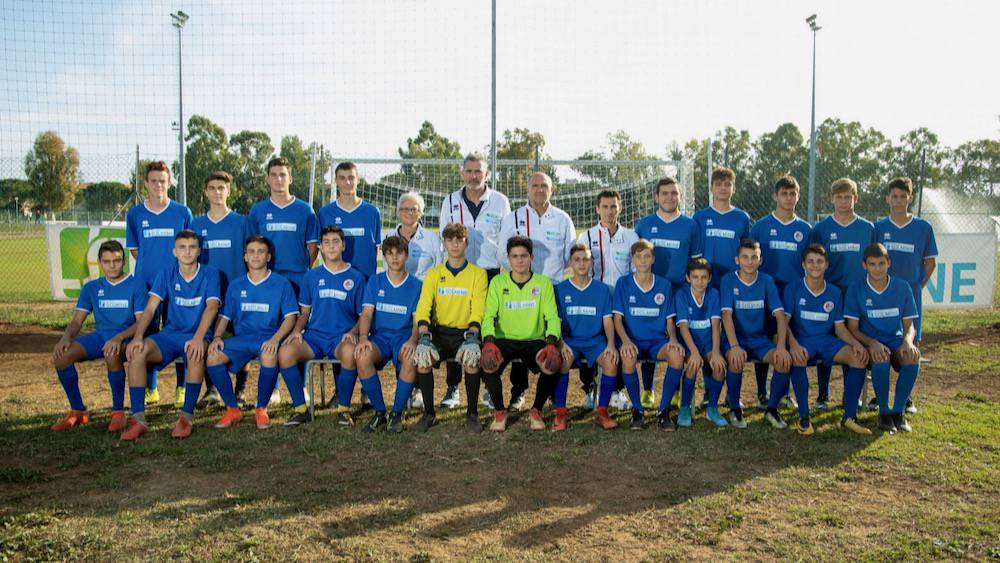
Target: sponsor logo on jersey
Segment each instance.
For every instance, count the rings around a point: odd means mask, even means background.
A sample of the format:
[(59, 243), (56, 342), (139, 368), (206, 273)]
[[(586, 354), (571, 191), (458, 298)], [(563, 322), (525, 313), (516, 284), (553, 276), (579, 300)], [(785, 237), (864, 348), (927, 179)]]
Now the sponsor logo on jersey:
[(346, 292), (334, 289), (320, 289), (319, 292), (319, 298), (331, 298), (343, 301), (348, 297)]
[(181, 287), (179, 283), (175, 283), (175, 291), (180, 291)]
[(735, 295), (739, 295), (739, 288), (735, 287), (733, 289), (733, 294)]
[(661, 305), (664, 303), (665, 299), (665, 295), (662, 293), (657, 293), (654, 297), (654, 301), (657, 305)]
[(654, 246), (662, 248), (673, 249), (679, 249), (682, 243), (678, 240), (666, 239), (661, 239), (657, 238), (652, 240)]
[(206, 240), (204, 247), (208, 249), (227, 249), (232, 247), (232, 241), (227, 239), (221, 239), (217, 240)]
[(246, 312), (268, 313), (271, 306), (267, 303), (246, 302), (241, 304), (241, 311)]
[(174, 301), (176, 305), (186, 307), (197, 307), (201, 305), (202, 300), (201, 296), (190, 298), (184, 298), (177, 296), (179, 297), (175, 297)]
[(125, 299), (99, 299), (99, 308), (106, 309), (125, 309), (129, 308), (129, 300)]
[(713, 226), (713, 219), (710, 218), (706, 220), (706, 225), (709, 226)]
[(267, 214), (266, 212), (265, 219), (268, 220), (272, 220), (273, 218), (273, 217), (272, 213), (268, 212)]
[(694, 330), (703, 330), (711, 328), (711, 319), (705, 319), (703, 320), (688, 320), (689, 329)]
[(376, 304), (376, 311), (394, 314), (403, 315), (407, 315), (408, 311), (408, 307), (404, 305), (400, 305), (380, 302)]
[(769, 233), (770, 236), (777, 236), (777, 230), (772, 228)]
[(837, 243), (828, 245), (831, 252), (859, 252), (861, 248), (859, 243)]
[(596, 316), (597, 312), (596, 307), (590, 306), (571, 306), (566, 308), (566, 314), (569, 316)]
[(151, 228), (143, 230), (143, 234), (144, 238), (156, 238), (173, 237), (175, 233), (173, 228)]
[(348, 291), (350, 291), (354, 286), (355, 285), (353, 280), (351, 279), (345, 279), (343, 283), (343, 288)]
[(571, 303), (572, 301), (572, 296), (568, 295), (567, 294), (564, 298), (564, 302), (567, 303)]
[(884, 308), (882, 309), (869, 309), (867, 312), (869, 318), (877, 319), (878, 318), (889, 318), (896, 317), (900, 316), (900, 312), (899, 308)]
[(438, 287), (438, 295), (446, 296), (449, 295), (464, 296), (468, 295), (468, 288), (460, 287)]
[(531, 309), (536, 308), (537, 301), (533, 300), (511, 300), (506, 302), (505, 301), (505, 306), (508, 310), (512, 310)]
[(867, 298), (865, 304), (867, 306), (872, 306), (873, 304), (872, 300), (869, 298)]
[(349, 228), (345, 228), (343, 229), (345, 236), (351, 236), (353, 237), (364, 236), (365, 232), (365, 227), (351, 227)]
[(651, 233), (658, 233), (658, 227), (654, 227), (656, 226), (652, 227), (651, 228)]
[(636, 301), (636, 300), (635, 296), (630, 295), (629, 298), (629, 303), (635, 303)]
[(806, 305), (806, 301), (805, 298), (800, 298), (799, 300), (799, 304), (800, 306), (804, 306)]
[(322, 278), (318, 280), (318, 286), (325, 286), (326, 284), (325, 279), (322, 279)]
[(242, 298), (246, 298), (248, 295), (246, 290), (241, 290), (240, 293), (240, 297)]
[(838, 240), (838, 236), (837, 233), (830, 233), (830, 240)]
[(385, 292), (384, 289), (379, 289), (376, 296), (383, 297), (385, 296)]
[(141, 222), (141, 226), (144, 227), (148, 227), (149, 225), (149, 224), (148, 220), (143, 219)]
[(823, 312), (818, 312), (802, 310), (800, 312), (800, 316), (803, 320), (819, 322), (826, 322), (829, 318), (829, 313)]
[(773, 250), (781, 250), (797, 252), (798, 248), (796, 244), (792, 242), (784, 241), (773, 240), (769, 242), (769, 247)]
[(735, 308), (741, 310), (755, 310), (764, 309), (764, 299), (758, 300), (735, 300)]
[(656, 317), (660, 315), (660, 308), (644, 307), (630, 307), (629, 312), (632, 317)]
[(266, 230), (269, 232), (295, 232), (297, 229), (297, 223), (277, 222), (272, 223), (268, 223), (266, 226)]
[(894, 242), (886, 242), (885, 245), (887, 250), (892, 251), (897, 251), (911, 254), (915, 252), (915, 245), (906, 243)]
[(709, 237), (716, 238), (735, 239), (736, 235), (735, 231), (726, 229), (711, 228), (706, 230), (706, 236)]
[(98, 297), (100, 297), (104, 296), (104, 290), (103, 288), (98, 290)]
[(883, 237), (885, 241), (886, 240), (890, 240), (891, 238), (891, 233), (886, 232)]

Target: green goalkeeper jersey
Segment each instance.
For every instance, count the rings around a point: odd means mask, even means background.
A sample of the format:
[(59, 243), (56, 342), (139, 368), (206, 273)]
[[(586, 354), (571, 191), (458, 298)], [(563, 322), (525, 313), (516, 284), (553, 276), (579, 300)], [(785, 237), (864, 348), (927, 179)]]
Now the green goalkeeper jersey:
[(543, 339), (548, 336), (561, 337), (561, 323), (558, 313), (554, 290), (551, 281), (546, 276), (534, 274), (521, 286), (513, 281), (509, 272), (505, 272), (494, 277), (490, 283), (487, 293), (482, 331), (482, 337), (493, 336), (497, 338), (523, 341)]

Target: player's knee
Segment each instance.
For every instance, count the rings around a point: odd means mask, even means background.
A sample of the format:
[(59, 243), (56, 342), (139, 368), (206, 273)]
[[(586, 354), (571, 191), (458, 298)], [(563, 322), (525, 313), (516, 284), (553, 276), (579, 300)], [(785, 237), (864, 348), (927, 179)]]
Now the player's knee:
[(274, 367), (278, 361), (277, 354), (272, 352), (261, 353), (259, 360), (262, 366), (269, 367)]
[(808, 361), (801, 361), (803, 360), (793, 358), (792, 364), (796, 367), (806, 367), (808, 363)]
[(678, 369), (682, 368), (684, 363), (683, 356), (675, 351), (671, 350), (668, 354), (667, 359), (668, 366), (672, 368)]

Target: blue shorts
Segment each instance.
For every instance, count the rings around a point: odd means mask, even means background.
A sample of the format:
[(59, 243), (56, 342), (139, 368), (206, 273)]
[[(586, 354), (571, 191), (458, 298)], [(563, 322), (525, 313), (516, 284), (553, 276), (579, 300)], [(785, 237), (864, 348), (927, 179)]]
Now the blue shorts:
[(902, 345), (904, 340), (899, 336), (895, 336), (891, 338), (883, 338), (875, 337), (876, 340), (888, 348), (891, 354), (896, 352)]
[(808, 336), (804, 336), (797, 339), (799, 344), (808, 351), (810, 362), (821, 361), (827, 366), (831, 366), (835, 363), (834, 358), (841, 349), (849, 345), (833, 335), (825, 334), (826, 335)]
[(574, 356), (573, 367), (581, 367), (581, 360), (586, 360), (587, 365), (591, 367), (596, 367), (598, 358), (607, 347), (607, 342), (606, 338), (599, 337), (588, 339), (576, 339), (568, 338), (563, 341), (573, 352)]
[[(77, 338), (75, 342), (81, 344), (87, 355), (87, 360), (94, 360), (103, 358), (103, 348), (106, 342), (117, 334), (117, 332), (109, 331), (104, 332), (100, 331), (96, 331)], [(123, 348), (128, 343), (123, 343)]]
[(270, 338), (269, 336), (253, 335), (239, 335), (225, 339), (222, 352), (230, 359), (228, 370), (232, 373), (236, 373), (240, 371), (251, 361), (259, 358), (261, 346)]
[[(739, 337), (739, 344), (747, 353), (748, 361), (763, 361), (764, 357), (772, 350), (776, 348), (774, 342), (764, 335), (744, 335)], [(727, 351), (733, 347), (727, 343), (726, 349)]]
[[(706, 358), (711, 352), (712, 348), (711, 341), (707, 343), (701, 342), (696, 338), (694, 338), (695, 344), (700, 355)], [(683, 338), (680, 338), (680, 345), (684, 348), (686, 357), (691, 352)], [(723, 344), (724, 342), (724, 336), (723, 338)], [(724, 349), (724, 343), (723, 346)]]
[(411, 334), (409, 330), (404, 332), (396, 333), (389, 332), (372, 334), (369, 339), (373, 346), (377, 348), (381, 356), (381, 360), (375, 366), (376, 370), (381, 370), (391, 360), (396, 370), (398, 376), (401, 372), (400, 354), (402, 346), (409, 340)]
[(634, 339), (633, 342), (638, 348), (638, 360), (657, 360), (657, 355), (660, 349), (668, 343), (668, 341), (664, 336), (663, 338), (647, 339)]
[(182, 333), (170, 331), (162, 331), (147, 337), (154, 342), (155, 342), (161, 353), (161, 360), (155, 367), (156, 370), (161, 370), (172, 363), (176, 360), (186, 360), (184, 349), (185, 343), (193, 338), (194, 333)]
[(334, 353), (343, 336), (331, 337), (321, 335), (307, 329), (303, 335), (303, 339), (308, 346), (312, 349), (315, 359), (319, 359), (334, 358)]

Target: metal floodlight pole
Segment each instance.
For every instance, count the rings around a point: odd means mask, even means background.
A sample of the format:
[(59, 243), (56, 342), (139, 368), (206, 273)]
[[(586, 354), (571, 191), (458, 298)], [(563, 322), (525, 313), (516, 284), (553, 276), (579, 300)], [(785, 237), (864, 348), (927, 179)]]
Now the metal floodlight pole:
[(816, 16), (815, 14), (805, 19), (813, 33), (812, 66), (811, 122), (810, 129), (809, 162), (808, 180), (809, 184), (808, 207), (808, 220), (813, 223), (816, 218), (815, 203), (816, 185), (815, 181), (816, 139), (815, 111), (816, 89), (816, 32), (822, 28), (816, 24)]
[(178, 183), (178, 201), (182, 204), (186, 204), (186, 185), (185, 162), (184, 127), (183, 100), (182, 69), (182, 49), (181, 32), (189, 17), (184, 11), (178, 11), (175, 13), (171, 13), (172, 25), (177, 28), (178, 36), (178, 90), (179, 94), (178, 103), (178, 132), (179, 154)]
[(497, 187), (497, 136), (496, 131), (497, 127), (496, 92), (496, 36), (497, 28), (496, 5), (496, 0), (492, 0), (492, 26), (491, 49), (491, 155), (490, 170), (494, 177), (493, 185)]

